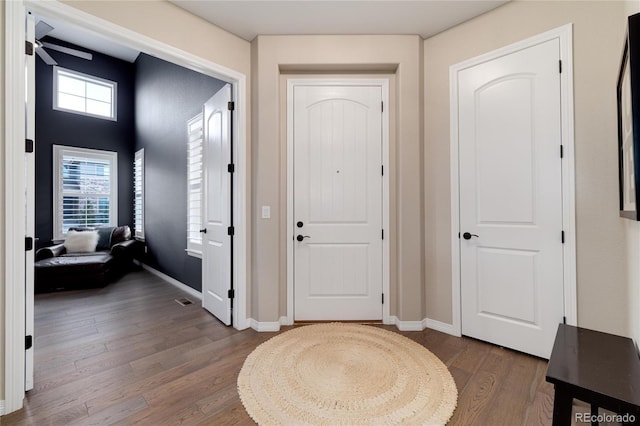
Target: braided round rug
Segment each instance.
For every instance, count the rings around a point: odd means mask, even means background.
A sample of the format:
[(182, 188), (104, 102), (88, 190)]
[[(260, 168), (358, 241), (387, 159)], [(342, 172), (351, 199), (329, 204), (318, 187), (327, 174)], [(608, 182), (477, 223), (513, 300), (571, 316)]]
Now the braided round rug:
[(251, 418), (261, 425), (293, 425), (311, 424), (340, 425), (378, 424), (443, 425), (449, 420), (457, 404), (457, 389), (451, 375), (444, 364), (426, 348), (401, 335), (373, 326), (337, 323), (311, 325), (295, 328), (274, 337), (257, 347), (246, 359), (238, 377), (238, 389), (241, 400)]

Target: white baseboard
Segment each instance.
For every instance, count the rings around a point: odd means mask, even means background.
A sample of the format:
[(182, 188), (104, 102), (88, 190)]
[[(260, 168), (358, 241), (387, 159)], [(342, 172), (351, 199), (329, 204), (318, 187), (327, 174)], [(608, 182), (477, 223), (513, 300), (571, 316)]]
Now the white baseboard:
[(395, 316), (390, 316), (387, 324), (391, 325), (395, 325), (401, 331), (421, 331), (425, 329), (424, 321), (404, 321), (400, 320)]
[(425, 323), (425, 327), (431, 329), (444, 333), (458, 337), (462, 336), (458, 333), (457, 333), (453, 325), (445, 323), (432, 319), (426, 318), (423, 322)]
[(142, 262), (142, 267), (149, 272), (154, 275), (162, 279), (170, 284), (187, 293), (191, 296), (201, 301), (202, 299), (202, 294), (196, 290), (189, 286), (161, 272), (143, 263)]
[(266, 322), (260, 322), (253, 319), (250, 319), (251, 328), (259, 332), (276, 332), (280, 330), (280, 321)]
[(6, 414), (5, 411), (5, 400), (0, 400), (0, 416)]
[(390, 316), (388, 321), (383, 322), (387, 325), (395, 325), (401, 331), (422, 331), (427, 328), (455, 336), (460, 337), (460, 333), (457, 333), (453, 325), (427, 318), (420, 321), (404, 321), (400, 320), (395, 316)]

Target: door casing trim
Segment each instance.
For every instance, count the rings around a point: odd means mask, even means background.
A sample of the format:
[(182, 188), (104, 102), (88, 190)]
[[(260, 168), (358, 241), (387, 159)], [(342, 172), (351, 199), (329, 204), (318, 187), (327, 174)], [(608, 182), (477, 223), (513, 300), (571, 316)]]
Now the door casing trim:
[(558, 38), (560, 46), (559, 56), (562, 62), (561, 85), (561, 135), (564, 152), (562, 167), (562, 205), (563, 215), (562, 222), (566, 240), (563, 246), (563, 274), (564, 314), (567, 324), (577, 325), (576, 257), (575, 182), (573, 79), (572, 23), (562, 26), (457, 64), (450, 66), (450, 159), (451, 225), (452, 293), (452, 328), (456, 335), (462, 335), (461, 305), (460, 240), (458, 235), (460, 231), (459, 191), (458, 88), (457, 80), (458, 73), (465, 69)]
[(389, 235), (390, 231), (389, 214), (389, 170), (389, 79), (384, 78), (378, 79), (367, 79), (329, 78), (325, 79), (313, 78), (292, 78), (287, 80), (287, 192), (286, 236), (287, 240), (287, 314), (281, 318), (282, 325), (292, 325), (294, 321), (294, 231), (293, 224), (295, 220), (294, 215), (294, 209), (293, 174), (294, 170), (293, 151), (293, 89), (297, 86), (376, 86), (382, 88), (382, 101), (385, 106), (382, 112), (382, 163), (384, 167), (382, 195), (382, 224), (387, 236), (382, 241), (383, 256), (382, 275), (382, 290), (385, 297), (382, 319), (384, 324), (390, 324), (390, 278)]

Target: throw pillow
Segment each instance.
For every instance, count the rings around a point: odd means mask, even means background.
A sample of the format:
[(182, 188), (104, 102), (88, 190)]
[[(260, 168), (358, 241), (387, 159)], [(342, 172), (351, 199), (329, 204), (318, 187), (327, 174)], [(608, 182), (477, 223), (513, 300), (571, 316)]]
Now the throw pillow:
[(64, 244), (67, 253), (71, 253), (94, 252), (98, 242), (98, 231), (84, 231), (80, 232), (69, 230), (67, 234)]
[(98, 241), (97, 245), (96, 250), (100, 251), (101, 250), (108, 250), (111, 248), (111, 244), (112, 234), (115, 228), (116, 227), (100, 227), (96, 229), (98, 234)]
[(117, 244), (121, 242), (129, 240), (131, 237), (131, 232), (129, 226), (123, 225), (124, 226), (119, 226), (114, 229), (111, 238), (111, 245)]

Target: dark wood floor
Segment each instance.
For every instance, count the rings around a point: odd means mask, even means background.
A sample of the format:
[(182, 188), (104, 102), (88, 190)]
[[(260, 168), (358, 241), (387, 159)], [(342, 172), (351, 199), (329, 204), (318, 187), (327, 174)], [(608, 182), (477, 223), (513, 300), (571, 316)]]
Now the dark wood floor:
[[(102, 289), (36, 295), (35, 386), (28, 394), (24, 409), (1, 418), (2, 425), (138, 424), (252, 424), (239, 399), (236, 389), (236, 379), (245, 357), (259, 344), (272, 337), (274, 333), (258, 333), (252, 330), (237, 331), (222, 325), (196, 303), (182, 307), (174, 299), (189, 296), (145, 271), (137, 271)], [(459, 390), (458, 406), (449, 424), (456, 425), (547, 425), (551, 423), (553, 388), (544, 379), (547, 363), (543, 360), (467, 338), (456, 338), (433, 330), (400, 333), (427, 347), (449, 367)], [(396, 327), (384, 327), (396, 331)]]

